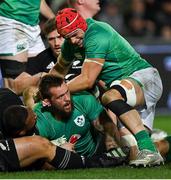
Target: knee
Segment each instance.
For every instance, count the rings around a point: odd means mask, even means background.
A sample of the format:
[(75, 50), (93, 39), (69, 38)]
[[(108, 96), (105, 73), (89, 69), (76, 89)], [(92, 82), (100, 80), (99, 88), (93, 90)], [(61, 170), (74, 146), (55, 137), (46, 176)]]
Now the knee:
[(102, 95), (101, 100), (102, 104), (104, 105), (108, 104), (113, 101), (116, 100), (120, 99), (123, 100), (123, 98), (120, 93), (116, 90), (115, 89), (111, 89), (107, 91)]
[(132, 80), (124, 79), (123, 80), (119, 80), (113, 81), (110, 87), (113, 92), (115, 92), (115, 99), (113, 100), (122, 100), (128, 104), (133, 107), (136, 106), (137, 102), (137, 94), (140, 94), (140, 92), (137, 92), (137, 89), (141, 89), (138, 84), (135, 84)]

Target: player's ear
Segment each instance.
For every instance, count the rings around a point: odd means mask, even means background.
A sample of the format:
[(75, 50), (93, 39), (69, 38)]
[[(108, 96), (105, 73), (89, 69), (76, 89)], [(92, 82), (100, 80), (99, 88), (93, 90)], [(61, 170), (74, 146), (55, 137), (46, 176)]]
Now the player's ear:
[(43, 107), (48, 106), (48, 107), (52, 105), (51, 104), (49, 100), (48, 99), (44, 99), (43, 101), (42, 99), (42, 103)]
[(86, 0), (77, 0), (77, 3), (81, 5), (85, 3), (83, 2)]

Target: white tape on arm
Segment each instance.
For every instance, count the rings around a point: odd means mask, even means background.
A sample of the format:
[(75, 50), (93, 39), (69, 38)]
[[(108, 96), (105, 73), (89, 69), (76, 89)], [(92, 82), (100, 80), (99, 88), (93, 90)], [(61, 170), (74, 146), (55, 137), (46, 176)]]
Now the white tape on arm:
[(90, 62), (95, 63), (99, 65), (103, 66), (103, 63), (101, 63), (97, 61), (90, 59), (92, 60), (88, 59), (85, 59), (84, 62)]

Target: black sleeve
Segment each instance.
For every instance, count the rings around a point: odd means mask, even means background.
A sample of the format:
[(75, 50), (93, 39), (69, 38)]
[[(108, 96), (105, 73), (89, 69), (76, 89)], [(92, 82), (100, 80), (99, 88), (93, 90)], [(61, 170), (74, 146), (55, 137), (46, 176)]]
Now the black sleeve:
[(77, 59), (75, 59), (72, 63), (70, 68), (66, 76), (65, 75), (65, 80), (68, 81), (72, 80), (74, 78), (80, 74), (81, 72), (82, 64), (83, 62)]

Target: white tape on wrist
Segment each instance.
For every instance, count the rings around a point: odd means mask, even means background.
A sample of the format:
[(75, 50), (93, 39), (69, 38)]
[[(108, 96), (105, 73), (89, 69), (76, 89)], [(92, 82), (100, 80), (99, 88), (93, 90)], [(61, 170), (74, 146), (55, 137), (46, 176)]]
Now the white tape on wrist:
[(60, 146), (68, 141), (66, 139), (64, 136), (61, 137), (54, 140), (51, 140), (51, 144), (52, 143), (57, 146)]
[(134, 136), (130, 134), (128, 135), (121, 136), (121, 140), (123, 144), (129, 147), (136, 146), (137, 146), (137, 142)]

